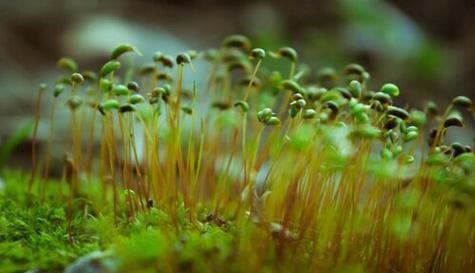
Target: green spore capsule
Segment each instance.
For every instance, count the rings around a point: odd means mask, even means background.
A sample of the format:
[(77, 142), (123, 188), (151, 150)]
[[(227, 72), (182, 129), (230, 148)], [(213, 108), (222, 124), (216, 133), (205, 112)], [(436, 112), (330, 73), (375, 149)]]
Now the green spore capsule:
[(410, 118), (410, 114), (404, 109), (397, 107), (392, 106), (388, 106), (387, 109), (386, 113), (389, 115), (392, 115), (401, 118), (401, 119), (405, 120)]
[(392, 100), (390, 95), (386, 93), (382, 92), (378, 92), (374, 94), (373, 99), (378, 101), (382, 103), (382, 104), (389, 105), (387, 104), (391, 105), (392, 104)]
[(107, 111), (107, 110), (118, 109), (120, 108), (120, 105), (118, 101), (114, 99), (110, 99), (102, 103), (102, 108)]
[(343, 73), (343, 74), (347, 76), (354, 75), (363, 76), (363, 74), (365, 71), (365, 70), (361, 65), (353, 63), (354, 64), (349, 64), (344, 68)]
[(189, 106), (184, 106), (181, 108), (183, 112), (189, 115), (191, 115), (193, 112), (192, 108)]
[(113, 72), (117, 71), (121, 66), (120, 62), (113, 60), (112, 60), (103, 65), (102, 69), (101, 67), (100, 76), (103, 77), (104, 77), (108, 75)]
[(214, 101), (213, 103), (212, 101), (211, 107), (214, 108), (221, 110), (221, 111), (229, 109), (231, 107), (231, 103), (227, 101)]
[(264, 121), (264, 124), (271, 126), (276, 126), (280, 124), (280, 119), (274, 116), (272, 116), (268, 118)]
[(303, 113), (302, 117), (305, 119), (312, 119), (316, 117), (317, 112), (313, 109), (305, 109), (305, 111)]
[(380, 91), (387, 94), (391, 95), (393, 97), (399, 96), (400, 92), (399, 88), (395, 85), (391, 83), (387, 83), (382, 86)]
[(91, 83), (95, 83), (98, 79), (98, 77), (96, 73), (93, 71), (87, 70), (83, 72), (82, 73), (82, 74), (85, 80), (91, 82)]
[(249, 108), (249, 106), (247, 102), (242, 100), (240, 101), (238, 101), (234, 103), (234, 106), (237, 107), (242, 108), (240, 109), (244, 112), (248, 112)]
[(455, 106), (461, 107), (464, 108), (468, 108), (472, 107), (473, 103), (471, 99), (465, 96), (457, 96), (452, 100), (452, 104)]
[(362, 90), (362, 86), (360, 82), (355, 80), (352, 80), (349, 84), (348, 89), (352, 95), (353, 97), (358, 98), (361, 96)]
[(257, 117), (260, 122), (262, 122), (273, 114), (273, 113), (272, 109), (268, 108), (265, 108), (261, 110), (257, 113)]
[(367, 125), (368, 126), (363, 126), (355, 128), (350, 132), (350, 137), (360, 138), (367, 139), (373, 139), (378, 138), (381, 134), (381, 130), (375, 127)]
[(294, 49), (290, 47), (281, 47), (277, 52), (277, 56), (279, 57), (283, 57), (288, 59), (292, 62), (296, 62), (298, 58), (298, 54), (295, 49)]
[(463, 119), (461, 115), (457, 112), (452, 112), (447, 118), (444, 122), (443, 126), (446, 128), (454, 126), (455, 127), (464, 127)]
[(83, 84), (84, 82), (84, 77), (79, 73), (73, 73), (71, 76), (71, 80), (74, 84), (79, 85)]
[(134, 94), (130, 96), (128, 102), (129, 100), (129, 103), (133, 104), (137, 104), (145, 102), (145, 100), (143, 96), (139, 94)]
[(122, 113), (133, 112), (135, 111), (135, 107), (131, 104), (127, 103), (122, 105), (119, 107), (119, 112)]
[(61, 95), (65, 88), (66, 87), (62, 84), (57, 84), (54, 89), (53, 92), (54, 97), (56, 98), (60, 95)]
[(163, 58), (163, 53), (161, 52), (155, 52), (153, 55), (153, 61), (156, 63), (160, 63), (161, 61), (162, 56)]
[(119, 84), (120, 85), (114, 85), (112, 89), (112, 93), (117, 96), (126, 96), (130, 94), (130, 92), (127, 86)]
[(410, 111), (411, 119), (414, 123), (415, 124), (419, 127), (421, 127), (425, 125), (427, 121), (427, 118), (425, 113), (421, 111), (417, 110)]
[(329, 109), (334, 113), (338, 113), (339, 109), (339, 106), (333, 101), (328, 101), (324, 103), (322, 107), (324, 109)]
[(414, 140), (417, 139), (418, 135), (418, 132), (416, 131), (409, 131), (405, 134), (404, 138), (405, 142), (409, 142)]
[(281, 88), (283, 88), (285, 90), (289, 90), (295, 93), (300, 93), (301, 91), (302, 93), (301, 88), (298, 83), (292, 80), (285, 80), (281, 82)]
[(337, 87), (333, 89), (335, 90), (341, 94), (343, 98), (350, 100), (352, 98), (352, 94), (348, 89), (341, 87)]
[(436, 103), (432, 101), (428, 101), (425, 107), (425, 111), (427, 114), (428, 115), (433, 116), (437, 116), (437, 115), (439, 112), (438, 107)]
[(177, 54), (176, 60), (176, 64), (178, 65), (185, 66), (183, 65), (187, 64), (191, 63), (191, 57), (186, 53), (182, 53), (178, 55)]
[(101, 90), (105, 93), (107, 93), (111, 90), (112, 86), (112, 84), (110, 80), (106, 79), (105, 80), (104, 78), (100, 80), (100, 86)]
[(59, 59), (57, 63), (58, 68), (62, 69), (67, 70), (72, 73), (74, 73), (78, 71), (78, 66), (76, 62), (73, 59), (65, 57), (63, 57)]
[(140, 88), (137, 82), (133, 81), (131, 81), (127, 83), (127, 88), (131, 91), (135, 92), (139, 92)]
[(141, 66), (139, 70), (139, 74), (143, 76), (146, 75), (153, 73), (156, 71), (156, 67), (155, 64), (145, 64)]
[(251, 59), (260, 60), (264, 59), (266, 56), (266, 51), (260, 48), (256, 48), (251, 51), (250, 56)]
[(134, 52), (141, 56), (142, 56), (142, 53), (139, 51), (133, 46), (129, 44), (119, 44), (112, 52), (110, 58), (110, 60), (112, 60), (116, 59), (122, 55), (128, 52)]
[(232, 48), (238, 48), (246, 51), (251, 49), (251, 41), (246, 36), (240, 35), (230, 35), (224, 39), (222, 45), (223, 47)]
[(309, 100), (314, 101), (319, 100), (323, 93), (324, 94), (328, 90), (324, 88), (320, 88), (312, 86), (306, 89), (306, 92), (305, 92)]
[(164, 67), (173, 68), (174, 64), (173, 58), (169, 55), (162, 55), (159, 60), (159, 64), (160, 62)]
[(171, 74), (166, 72), (159, 72), (161, 73), (157, 73), (156, 78), (158, 80), (162, 81), (171, 82), (169, 83), (173, 82), (173, 78)]
[(239, 81), (239, 83), (244, 86), (249, 86), (250, 83), (251, 85), (251, 87), (257, 88), (261, 86), (261, 82), (259, 78), (250, 76), (247, 76), (243, 78)]
[(78, 96), (71, 96), (67, 101), (66, 103), (68, 107), (69, 107), (71, 111), (75, 111), (76, 110), (83, 104), (83, 100)]
[(458, 142), (455, 142), (451, 144), (451, 147), (453, 151), (453, 156), (456, 157), (466, 152), (465, 146), (462, 144)]

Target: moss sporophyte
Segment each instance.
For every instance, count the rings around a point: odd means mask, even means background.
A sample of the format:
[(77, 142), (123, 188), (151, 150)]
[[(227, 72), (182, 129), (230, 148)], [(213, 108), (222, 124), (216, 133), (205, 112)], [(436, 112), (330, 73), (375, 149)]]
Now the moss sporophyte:
[[(455, 97), (444, 110), (431, 102), (422, 109), (394, 105), (394, 98), (405, 92), (392, 82), (376, 87), (371, 85), (369, 72), (361, 65), (351, 64), (341, 69), (326, 68), (316, 71), (302, 65), (296, 50), (286, 46), (270, 50), (253, 47), (251, 40), (241, 34), (227, 37), (217, 49), (183, 52), (175, 57), (159, 52), (150, 57), (150, 62), (130, 73), (121, 61), (123, 54), (141, 54), (133, 45), (125, 44), (116, 47), (97, 73), (82, 70), (72, 58), (63, 58), (57, 63), (63, 74), (54, 85), (42, 85), (38, 93), (32, 156), (33, 168), (26, 191), (31, 201), (61, 210), (67, 223), (51, 229), (66, 235), (65, 244), (84, 244), (82, 235), (91, 232), (104, 247), (112, 249), (119, 261), (120, 272), (335, 272), (335, 268), (356, 268), (361, 272), (475, 272), (475, 157), (473, 143), (449, 142), (445, 139), (447, 131), (473, 123), (474, 106), (470, 98), (462, 96)], [(68, 109), (70, 131), (62, 165), (52, 164), (53, 145), (62, 137), (55, 126), (60, 108)], [(44, 150), (35, 142), (45, 100), (51, 100), (48, 141)], [(211, 64), (206, 79), (200, 81), (193, 65), (201, 61)], [(271, 58), (283, 63), (280, 70), (272, 70), (266, 63)], [(86, 226), (100, 222), (107, 231), (87, 231)], [(4, 203), (0, 217), (0, 226), (9, 217)], [(12, 242), (11, 235), (0, 232), (0, 238)], [(60, 172), (60, 182), (49, 175)]]

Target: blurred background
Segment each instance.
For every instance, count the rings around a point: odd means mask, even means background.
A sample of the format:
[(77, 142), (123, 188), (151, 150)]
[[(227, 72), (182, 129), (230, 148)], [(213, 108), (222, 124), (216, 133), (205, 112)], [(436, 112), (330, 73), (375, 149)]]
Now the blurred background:
[[(157, 50), (171, 54), (190, 49), (198, 50), (218, 46), (225, 36), (236, 33), (244, 34), (252, 38), (255, 46), (273, 50), (287, 44), (298, 49), (302, 60), (314, 68), (331, 66), (339, 70), (346, 64), (356, 62), (366, 67), (372, 76), (372, 87), (376, 89), (384, 82), (395, 82), (403, 91), (398, 103), (422, 107), (425, 101), (432, 100), (444, 105), (457, 95), (465, 95), (475, 99), (475, 4), (473, 0), (419, 0), (415, 1), (399, 0), (314, 0), (294, 1), (284, 0), (264, 1), (242, 0), (164, 0), (116, 0), (110, 1), (88, 0), (0, 0), (0, 125), (0, 144), (4, 147), (13, 133), (28, 139), (24, 124), (34, 115), (34, 102), (39, 83), (49, 83), (51, 89), (57, 75), (56, 60), (63, 56), (70, 56), (80, 64), (81, 69), (99, 69), (112, 48), (123, 41), (136, 45), (148, 58)], [(14, 158), (7, 163), (13, 166), (21, 165), (30, 148), (28, 141), (14, 149)], [(473, 133), (463, 136), (467, 144), (472, 144)], [(0, 153), (0, 162), (6, 158)], [(149, 59), (142, 57), (143, 63)]]

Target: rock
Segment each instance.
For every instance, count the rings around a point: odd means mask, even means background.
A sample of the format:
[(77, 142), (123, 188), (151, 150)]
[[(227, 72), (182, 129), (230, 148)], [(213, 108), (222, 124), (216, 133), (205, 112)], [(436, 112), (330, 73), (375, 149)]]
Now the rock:
[(117, 272), (115, 268), (117, 263), (111, 256), (109, 252), (97, 251), (93, 252), (80, 258), (73, 263), (64, 270), (64, 273), (113, 273)]

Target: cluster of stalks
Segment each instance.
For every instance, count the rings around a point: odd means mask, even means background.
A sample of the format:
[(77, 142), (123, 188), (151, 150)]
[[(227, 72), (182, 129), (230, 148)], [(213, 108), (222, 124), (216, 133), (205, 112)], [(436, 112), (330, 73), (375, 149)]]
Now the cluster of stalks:
[[(399, 95), (399, 88), (391, 83), (376, 89), (369, 87), (370, 75), (361, 65), (349, 64), (341, 73), (327, 67), (314, 73), (306, 65), (300, 65), (297, 51), (287, 46), (272, 52), (253, 47), (249, 39), (237, 34), (225, 39), (219, 48), (198, 52), (191, 50), (173, 57), (157, 51), (151, 62), (132, 72), (125, 73), (120, 61), (123, 54), (140, 54), (132, 45), (119, 45), (98, 73), (90, 71), (79, 72), (78, 65), (70, 58), (63, 58), (57, 63), (65, 73), (50, 93), (44, 85), (39, 92), (38, 110), (44, 99), (52, 99), (49, 139), (40, 157), (34, 144), (34, 164), (29, 191), (38, 189), (43, 196), (50, 173), (52, 147), (59, 137), (55, 129), (57, 107), (68, 107), (70, 118), (70, 148), (64, 156), (63, 183), (68, 183), (70, 191), (58, 197), (67, 200), (70, 222), (74, 211), (74, 200), (99, 188), (101, 198), (93, 201), (100, 210), (113, 212), (114, 219), (133, 219), (139, 214), (146, 214), (153, 206), (166, 211), (179, 229), (179, 208), (183, 207), (190, 225), (200, 222), (199, 209), (207, 207), (209, 221), (234, 223), (238, 227), (253, 225), (269, 235), (268, 241), (261, 240), (259, 247), (236, 245), (243, 252), (255, 251), (249, 259), (249, 272), (258, 271), (268, 250), (277, 253), (278, 263), (302, 263), (306, 271), (326, 272), (340, 264), (359, 264), (369, 272), (473, 272), (475, 268), (475, 157), (473, 147), (459, 143), (445, 143), (446, 130), (464, 126), (463, 117), (473, 120), (474, 106), (469, 98), (459, 95), (442, 111), (432, 102), (423, 109), (393, 106), (393, 99)], [(211, 67), (204, 85), (196, 84), (195, 62), (207, 62)], [(278, 70), (271, 70), (265, 63), (270, 58), (283, 62)]]

